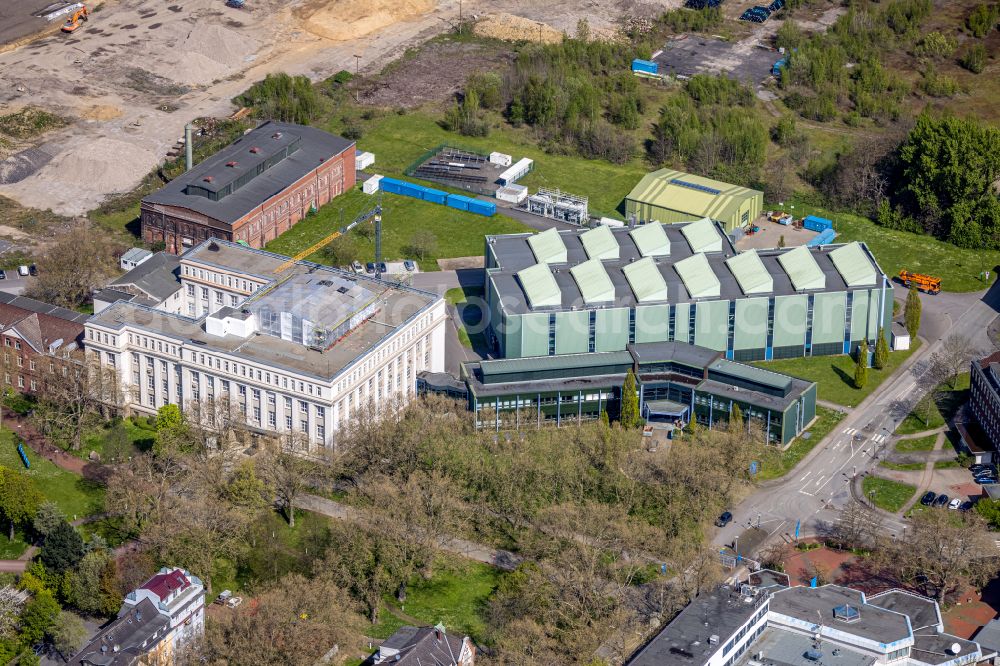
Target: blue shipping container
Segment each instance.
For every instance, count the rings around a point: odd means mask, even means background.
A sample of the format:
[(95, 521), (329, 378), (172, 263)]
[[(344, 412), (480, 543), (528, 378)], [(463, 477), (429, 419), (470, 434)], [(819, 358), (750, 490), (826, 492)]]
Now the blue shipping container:
[(402, 182), (393, 178), (383, 177), (380, 181), (380, 187), (383, 191), (396, 194), (400, 193), (400, 187)]
[(648, 74), (658, 74), (658, 63), (651, 61), (640, 59), (634, 59), (632, 62), (632, 72), (640, 72)]
[(832, 221), (828, 219), (817, 217), (818, 216), (809, 215), (804, 218), (803, 223), (803, 227), (808, 230), (821, 232), (832, 228)]
[(424, 200), (437, 204), (445, 204), (448, 196), (446, 192), (429, 188), (425, 188), (422, 194)]
[(446, 206), (465, 211), (469, 210), (469, 202), (472, 200), (467, 197), (460, 195), (451, 194), (447, 196)]
[(829, 244), (834, 240), (837, 234), (833, 229), (826, 229), (807, 243), (807, 246), (812, 247)]
[(496, 212), (496, 203), (483, 201), (475, 199), (470, 199), (468, 206), (469, 213), (470, 212), (489, 217), (493, 216)]

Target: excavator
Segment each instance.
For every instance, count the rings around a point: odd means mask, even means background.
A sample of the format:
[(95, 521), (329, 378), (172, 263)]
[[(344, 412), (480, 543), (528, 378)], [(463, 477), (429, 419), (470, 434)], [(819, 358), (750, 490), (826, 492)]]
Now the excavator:
[(81, 23), (89, 20), (89, 16), (88, 11), (85, 5), (82, 5), (71, 14), (62, 28), (62, 31), (66, 33), (74, 33), (81, 25)]

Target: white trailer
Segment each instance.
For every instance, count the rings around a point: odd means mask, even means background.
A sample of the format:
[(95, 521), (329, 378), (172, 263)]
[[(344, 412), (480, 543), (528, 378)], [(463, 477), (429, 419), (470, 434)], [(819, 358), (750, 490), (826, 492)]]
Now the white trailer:
[(514, 183), (532, 170), (534, 161), (529, 158), (523, 158), (512, 166), (501, 173), (496, 182), (502, 186), (508, 186)]
[(511, 166), (512, 162), (512, 158), (510, 155), (498, 152), (492, 152), (489, 157), (489, 161), (494, 164), (507, 167)]
[(363, 193), (371, 195), (377, 192), (380, 188), (380, 180), (384, 177), (381, 175), (374, 175), (363, 183), (362, 189)]
[(525, 200), (528, 195), (528, 187), (515, 184), (499, 188), (496, 193), (496, 198), (500, 200), (518, 204)]
[(369, 152), (356, 151), (356, 170), (363, 170), (373, 165), (375, 161), (375, 156), (373, 153)]

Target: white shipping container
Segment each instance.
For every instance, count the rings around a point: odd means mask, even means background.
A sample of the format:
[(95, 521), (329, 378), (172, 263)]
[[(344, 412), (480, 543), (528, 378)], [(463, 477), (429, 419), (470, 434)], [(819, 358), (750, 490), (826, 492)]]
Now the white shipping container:
[(499, 188), (496, 193), (496, 198), (505, 201), (517, 204), (525, 200), (528, 195), (528, 187), (515, 184)]
[(381, 175), (374, 175), (374, 176), (363, 182), (363, 192), (366, 194), (375, 194), (380, 188), (380, 181), (383, 176)]
[(512, 163), (512, 156), (498, 152), (492, 152), (489, 157), (489, 161), (494, 164), (502, 166), (510, 166)]
[(625, 222), (611, 218), (601, 217), (600, 220), (600, 224), (613, 228), (621, 228), (625, 226)]
[(373, 165), (375, 161), (375, 155), (370, 152), (356, 152), (356, 169), (361, 170), (365, 169)]
[(509, 186), (528, 173), (533, 168), (533, 161), (529, 158), (523, 158), (499, 175), (497, 182), (502, 186)]

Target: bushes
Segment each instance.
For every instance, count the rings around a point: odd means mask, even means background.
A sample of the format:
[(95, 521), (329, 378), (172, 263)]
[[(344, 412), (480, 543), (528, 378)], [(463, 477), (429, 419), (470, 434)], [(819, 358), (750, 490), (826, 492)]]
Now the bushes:
[(682, 8), (668, 11), (661, 15), (659, 23), (676, 33), (691, 32), (701, 32), (716, 27), (722, 23), (722, 12), (717, 6), (701, 9), (694, 9)]
[(991, 4), (983, 3), (976, 6), (972, 11), (967, 19), (966, 25), (975, 38), (983, 38), (990, 32), (995, 29), (1000, 18), (1000, 4)]
[(939, 74), (933, 65), (929, 64), (924, 72), (924, 76), (921, 82), (921, 88), (927, 95), (937, 98), (947, 98), (952, 97), (960, 92), (960, 86), (956, 79), (947, 75)]
[(265, 80), (256, 82), (247, 91), (233, 100), (235, 104), (254, 108), (254, 112), (257, 117), (299, 124), (307, 124), (316, 119), (322, 109), (319, 96), (306, 75), (293, 77), (285, 73), (267, 74)]
[(914, 52), (917, 57), (943, 59), (951, 56), (957, 47), (957, 42), (955, 38), (944, 35), (936, 30), (927, 34), (920, 42), (917, 46)]
[(987, 55), (986, 49), (983, 44), (977, 43), (971, 45), (964, 55), (960, 58), (959, 62), (962, 67), (975, 74), (981, 73), (985, 67)]

